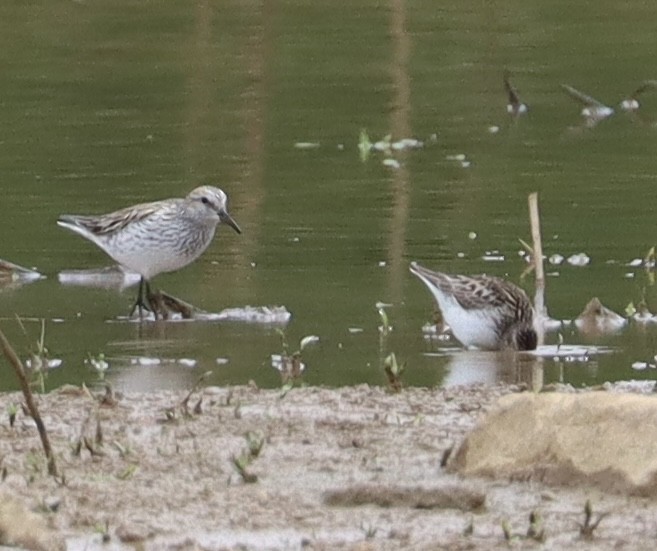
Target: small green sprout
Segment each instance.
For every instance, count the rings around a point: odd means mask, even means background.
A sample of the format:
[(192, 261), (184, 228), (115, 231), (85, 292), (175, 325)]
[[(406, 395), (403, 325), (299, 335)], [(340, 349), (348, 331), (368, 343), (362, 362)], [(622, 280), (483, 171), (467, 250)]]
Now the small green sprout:
[(505, 541), (510, 542), (514, 539), (514, 537), (512, 533), (511, 528), (507, 520), (503, 520), (501, 524), (501, 526), (503, 533)]
[(249, 471), (248, 467), (260, 454), (265, 441), (264, 435), (258, 432), (248, 431), (244, 436), (248, 447), (238, 456), (235, 455), (231, 456), (231, 461), (234, 467), (242, 479), (246, 483), (254, 483), (258, 481), (258, 476)]
[(253, 460), (258, 457), (261, 451), (265, 441), (264, 435), (261, 433), (252, 431), (248, 431), (245, 435), (245, 438), (247, 443), (249, 455)]
[(109, 367), (109, 363), (106, 361), (104, 353), (100, 352), (98, 355), (94, 356), (88, 353), (88, 358), (84, 361), (93, 368), (97, 374), (100, 380), (104, 380), (105, 374)]
[(541, 515), (536, 511), (531, 511), (529, 518), (529, 526), (527, 532), (527, 538), (532, 539), (538, 542), (545, 542), (545, 532), (543, 526), (543, 521)]
[(605, 517), (610, 513), (606, 512), (598, 514), (596, 520), (592, 522), (593, 512), (592, 505), (590, 500), (587, 500), (585, 504), (584, 511), (585, 516), (584, 523), (579, 523), (580, 536), (585, 539), (592, 539), (594, 534), (593, 533), (604, 517)]
[(14, 403), (10, 403), (7, 407), (7, 412), (8, 414), (10, 427), (14, 427), (16, 417), (18, 409), (18, 405)]
[(401, 377), (406, 368), (405, 364), (398, 363), (395, 353), (391, 352), (384, 360), (384, 368), (388, 381), (389, 388), (395, 392), (401, 391), (402, 385)]
[(300, 340), (299, 347), (294, 352), (290, 353), (290, 347), (287, 341), (285, 332), (280, 329), (276, 329), (281, 339), (281, 354), (271, 354), (271, 366), (278, 371), (281, 377), (283, 396), (293, 387), (296, 380), (298, 380), (306, 369), (306, 365), (302, 360), (302, 353), (305, 348), (312, 344), (319, 342), (319, 337), (315, 335), (309, 335), (304, 337)]
[(361, 161), (365, 163), (368, 159), (372, 148), (372, 142), (371, 142), (366, 129), (361, 129), (359, 139), (358, 147)]

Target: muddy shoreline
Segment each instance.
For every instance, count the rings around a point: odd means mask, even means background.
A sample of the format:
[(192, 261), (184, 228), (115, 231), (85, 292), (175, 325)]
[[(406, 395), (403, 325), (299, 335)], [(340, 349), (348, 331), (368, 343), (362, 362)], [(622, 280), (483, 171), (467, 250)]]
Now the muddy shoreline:
[[(589, 488), (549, 488), (537, 482), (461, 478), (440, 467), (446, 451), (456, 445), (500, 396), (525, 389), (511, 385), (476, 385), (443, 389), (410, 388), (394, 395), (383, 388), (362, 386), (333, 389), (313, 387), (291, 389), (287, 394), (248, 386), (204, 388), (182, 405), (186, 392), (126, 393), (104, 405), (81, 389), (67, 387), (37, 398), (54, 449), (61, 479), (49, 478), (34, 422), (19, 409), (13, 428), (6, 414), (0, 421), (3, 501), (35, 512), (27, 541), (12, 533), (17, 513), (7, 505), (0, 516), (0, 531), (33, 549), (205, 549), (488, 549), (517, 547), (610, 549), (614, 548), (652, 549), (657, 535), (657, 507), (652, 500), (609, 494)], [(584, 520), (584, 504), (588, 498), (596, 511), (608, 513), (590, 539), (582, 538), (578, 525)], [(539, 513), (544, 534), (540, 541), (527, 536), (531, 511)], [(0, 394), (1, 411), (21, 402), (20, 393)], [(504, 539), (503, 523), (509, 528), (513, 541)], [(248, 449), (254, 441), (262, 445), (258, 453)], [(245, 467), (241, 475), (235, 463)]]

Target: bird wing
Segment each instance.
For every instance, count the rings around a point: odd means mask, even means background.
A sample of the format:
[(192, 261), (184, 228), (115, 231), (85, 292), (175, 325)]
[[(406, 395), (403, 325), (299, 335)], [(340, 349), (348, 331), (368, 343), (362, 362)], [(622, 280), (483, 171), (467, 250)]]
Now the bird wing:
[(108, 214), (96, 216), (68, 215), (64, 215), (60, 217), (60, 221), (74, 225), (83, 227), (95, 235), (105, 235), (113, 233), (120, 230), (133, 223), (143, 221), (147, 219), (157, 212), (161, 212), (167, 206), (162, 200), (157, 202), (145, 203), (125, 208)]
[(517, 105), (521, 102), (517, 91), (510, 82), (509, 78), (509, 74), (505, 72), (503, 79), (504, 81), (504, 86), (508, 96), (509, 103), (513, 105)]
[(515, 285), (500, 278), (495, 277), (477, 276), (470, 277), (466, 276), (450, 276), (450, 282), (451, 292), (456, 300), (463, 308), (472, 310), (476, 309), (481, 310), (493, 309), (506, 311), (513, 319), (524, 320), (531, 320), (531, 305), (524, 291)]
[(582, 104), (586, 106), (593, 106), (606, 107), (604, 104), (594, 98), (583, 93), (570, 86), (565, 84), (561, 84), (561, 88), (566, 92), (574, 99), (578, 101)]
[(636, 98), (644, 92), (649, 89), (657, 89), (657, 81), (653, 80), (649, 80), (642, 83), (629, 97)]

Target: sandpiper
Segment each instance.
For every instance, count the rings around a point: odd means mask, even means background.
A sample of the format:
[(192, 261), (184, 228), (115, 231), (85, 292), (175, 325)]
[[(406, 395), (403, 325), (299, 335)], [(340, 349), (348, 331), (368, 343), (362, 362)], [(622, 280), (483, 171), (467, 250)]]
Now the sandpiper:
[(584, 117), (584, 123), (587, 128), (592, 128), (605, 119), (614, 114), (614, 109), (604, 104), (592, 97), (566, 84), (562, 84), (561, 87), (569, 96), (583, 105), (581, 112), (582, 117)]
[(640, 107), (639, 98), (642, 94), (648, 90), (653, 90), (657, 89), (657, 81), (653, 80), (643, 81), (643, 83), (627, 97), (622, 100), (620, 104), (621, 110), (631, 112), (637, 111)]
[(450, 326), (455, 337), (467, 348), (496, 349), (534, 350), (537, 345), (537, 334), (534, 328), (534, 312), (526, 293), (515, 285), (500, 278), (482, 275), (477, 276), (451, 275), (432, 271), (412, 261), (410, 271), (424, 282), (436, 300), (446, 322)]
[(506, 70), (503, 77), (505, 90), (508, 96), (507, 112), (513, 117), (517, 117), (526, 114), (528, 110), (528, 108), (526, 104), (522, 102), (516, 89), (510, 82), (510, 73)]
[(56, 223), (61, 226), (76, 232), (97, 245), (122, 266), (141, 275), (138, 297), (131, 311), (131, 316), (138, 307), (141, 319), (143, 309), (152, 310), (157, 319), (157, 303), (150, 289), (150, 280), (160, 273), (175, 271), (184, 267), (196, 260), (206, 249), (212, 240), (218, 223), (222, 222), (232, 227), (237, 233), (241, 233), (240, 228), (226, 210), (227, 196), (222, 190), (212, 186), (202, 186), (193, 190), (184, 198), (174, 198), (131, 206), (111, 213), (100, 215), (61, 215)]

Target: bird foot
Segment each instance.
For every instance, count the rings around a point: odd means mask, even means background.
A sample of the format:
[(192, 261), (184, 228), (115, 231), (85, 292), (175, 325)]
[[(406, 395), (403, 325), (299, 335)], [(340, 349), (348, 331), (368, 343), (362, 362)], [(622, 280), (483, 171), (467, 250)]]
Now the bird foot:
[(153, 291), (149, 289), (145, 294), (144, 299), (138, 298), (133, 307), (131, 313), (131, 318), (137, 310), (138, 311), (140, 320), (143, 320), (143, 311), (152, 312), (155, 319), (168, 320), (172, 314), (179, 314), (184, 319), (191, 319), (198, 309), (192, 305), (162, 291), (157, 290)]

